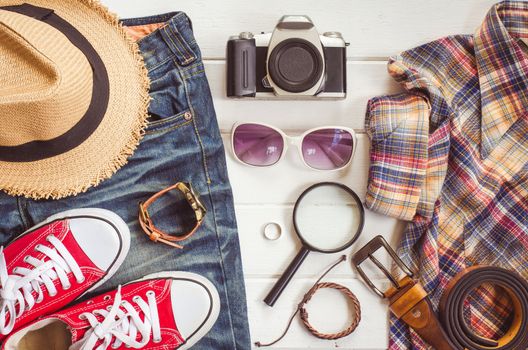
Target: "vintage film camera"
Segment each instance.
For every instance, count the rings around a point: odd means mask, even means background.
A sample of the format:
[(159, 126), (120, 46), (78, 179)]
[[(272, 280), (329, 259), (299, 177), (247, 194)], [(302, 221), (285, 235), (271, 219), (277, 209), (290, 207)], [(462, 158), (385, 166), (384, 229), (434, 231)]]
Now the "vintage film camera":
[(321, 36), (308, 16), (283, 16), (273, 32), (254, 35), (248, 32), (243, 32), (239, 35), (230, 38), (227, 44), (227, 97), (278, 98), (296, 99), (301, 98), (327, 98), (338, 99), (346, 97), (346, 43), (339, 32), (325, 32)]

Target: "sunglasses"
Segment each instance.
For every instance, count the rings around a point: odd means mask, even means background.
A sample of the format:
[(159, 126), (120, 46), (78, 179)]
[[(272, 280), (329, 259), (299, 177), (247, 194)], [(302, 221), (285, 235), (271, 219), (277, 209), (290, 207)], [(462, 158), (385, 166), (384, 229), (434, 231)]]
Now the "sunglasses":
[(311, 129), (299, 136), (295, 137), (288, 136), (281, 130), (266, 124), (256, 123), (236, 123), (232, 131), (232, 150), (237, 160), (247, 165), (258, 167), (270, 166), (276, 164), (285, 154), (289, 145), (293, 145), (298, 148), (302, 160), (307, 167), (318, 170), (337, 170), (342, 169), (350, 163), (354, 155), (356, 143), (356, 135), (352, 128), (330, 126)]

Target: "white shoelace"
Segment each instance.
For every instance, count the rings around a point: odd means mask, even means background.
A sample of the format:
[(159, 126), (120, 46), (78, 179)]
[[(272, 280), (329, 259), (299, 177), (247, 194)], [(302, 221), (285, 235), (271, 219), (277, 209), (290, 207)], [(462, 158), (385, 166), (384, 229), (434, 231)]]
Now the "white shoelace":
[[(35, 304), (43, 301), (44, 295), (42, 285), (46, 286), (49, 296), (54, 297), (58, 292), (53, 282), (58, 278), (64, 290), (69, 289), (71, 285), (67, 274), (72, 272), (78, 283), (82, 283), (85, 277), (76, 261), (62, 242), (53, 235), (49, 235), (46, 239), (53, 248), (38, 244), (34, 249), (46, 256), (41, 260), (29, 255), (24, 258), (25, 262), (34, 268), (14, 267), (10, 276), (8, 272), (3, 247), (0, 248), (0, 299), (1, 303), (0, 320), (0, 333), (5, 335), (12, 331), (16, 321), (25, 311), (32, 309)], [(33, 292), (37, 294), (36, 300)]]
[[(151, 291), (146, 293), (148, 303), (139, 296), (136, 296), (131, 300), (138, 305), (144, 317), (144, 321), (141, 320), (139, 312), (127, 301), (121, 301), (121, 287), (119, 287), (115, 295), (114, 305), (108, 310), (101, 309), (91, 312), (82, 313), (79, 317), (87, 320), (90, 324), (91, 328), (82, 339), (70, 346), (69, 350), (104, 350), (108, 348), (113, 341), (112, 347), (116, 348), (124, 344), (128, 347), (139, 349), (144, 348), (151, 338), (151, 330), (153, 342), (161, 342), (161, 331), (155, 293)], [(105, 319), (101, 322), (98, 322), (97, 315), (101, 316)], [(95, 347), (98, 341), (103, 341), (100, 345)], [(140, 341), (135, 340), (140, 333)]]

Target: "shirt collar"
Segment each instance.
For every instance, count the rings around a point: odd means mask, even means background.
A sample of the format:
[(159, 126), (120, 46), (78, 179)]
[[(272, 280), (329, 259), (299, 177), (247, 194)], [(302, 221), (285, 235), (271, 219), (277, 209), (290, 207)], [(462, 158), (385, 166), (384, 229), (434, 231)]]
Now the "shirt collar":
[(482, 121), (481, 126), (481, 154), (484, 159), (492, 151), (506, 132), (520, 117), (524, 117), (528, 109), (528, 56), (523, 52), (518, 40), (522, 39), (528, 39), (528, 3), (523, 1), (504, 1), (493, 6), (486, 16), (484, 21), (475, 34), (475, 55), (481, 94)]

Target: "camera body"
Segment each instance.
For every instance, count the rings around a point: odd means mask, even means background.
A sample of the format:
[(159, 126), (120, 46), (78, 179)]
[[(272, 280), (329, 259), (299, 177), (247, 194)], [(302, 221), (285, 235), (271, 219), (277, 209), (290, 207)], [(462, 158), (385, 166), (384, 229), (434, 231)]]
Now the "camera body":
[(301, 98), (318, 98), (341, 99), (346, 97), (346, 43), (339, 32), (326, 32), (320, 36), (311, 20), (306, 16), (283, 16), (273, 32), (254, 35), (248, 32), (243, 32), (230, 38), (227, 44), (227, 97), (278, 98), (296, 99)]

